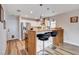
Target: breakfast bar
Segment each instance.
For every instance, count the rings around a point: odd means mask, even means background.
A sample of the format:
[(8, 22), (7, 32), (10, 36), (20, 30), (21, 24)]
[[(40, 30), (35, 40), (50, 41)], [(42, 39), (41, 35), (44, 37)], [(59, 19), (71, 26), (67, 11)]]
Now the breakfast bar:
[(28, 54), (33, 55), (37, 54), (37, 53), (43, 49), (43, 42), (41, 41), (37, 38), (37, 34), (42, 34), (48, 32), (57, 31), (57, 36), (55, 38), (51, 37), (48, 37), (50, 38), (46, 41), (45, 42), (44, 46), (45, 44), (45, 48), (51, 45), (58, 46), (62, 45), (63, 43), (63, 29), (57, 28), (56, 29), (44, 30), (30, 30), (27, 32), (28, 36), (29, 37), (25, 40), (26, 42), (25, 43), (26, 45), (25, 46), (28, 52)]

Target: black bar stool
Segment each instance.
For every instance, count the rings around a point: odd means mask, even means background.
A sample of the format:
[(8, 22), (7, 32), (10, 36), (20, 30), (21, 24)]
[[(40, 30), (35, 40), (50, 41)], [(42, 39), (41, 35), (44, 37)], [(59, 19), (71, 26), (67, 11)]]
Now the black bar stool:
[[(50, 36), (55, 37), (56, 37), (57, 33), (58, 32), (54, 31), (52, 32), (47, 32), (43, 34), (37, 34), (38, 39), (42, 41), (43, 41), (43, 55), (46, 55), (48, 54), (45, 54), (45, 50), (44, 41), (47, 41), (48, 40)], [(54, 46), (51, 48), (56, 49), (56, 47)]]
[(54, 31), (50, 32), (50, 33), (52, 37), (56, 37), (57, 33), (57, 31)]
[(49, 33), (50, 32), (42, 34), (37, 34), (38, 39), (42, 41), (43, 41), (43, 55), (48, 55), (44, 52), (46, 52), (45, 49), (44, 45), (44, 41), (47, 41), (50, 36)]

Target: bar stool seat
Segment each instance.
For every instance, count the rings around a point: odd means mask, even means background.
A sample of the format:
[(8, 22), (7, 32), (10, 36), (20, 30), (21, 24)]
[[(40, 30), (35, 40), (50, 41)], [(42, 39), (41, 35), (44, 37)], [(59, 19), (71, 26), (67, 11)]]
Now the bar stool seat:
[(56, 31), (54, 31), (50, 32), (50, 33), (52, 37), (56, 37), (57, 33)]

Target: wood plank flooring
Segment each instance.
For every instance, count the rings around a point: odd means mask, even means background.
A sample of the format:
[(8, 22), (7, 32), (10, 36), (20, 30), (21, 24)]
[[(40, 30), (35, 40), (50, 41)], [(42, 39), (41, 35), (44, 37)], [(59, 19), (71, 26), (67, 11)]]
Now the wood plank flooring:
[(79, 46), (76, 46), (68, 43), (64, 43), (63, 46), (57, 47), (55, 48), (57, 49), (52, 49), (52, 46), (47, 47), (45, 50), (52, 55), (79, 55)]
[(26, 50), (25, 49), (25, 41), (21, 41), (17, 39), (13, 39), (15, 40), (8, 40), (7, 42), (7, 46), (6, 50), (5, 55), (27, 55), (28, 54)]
[[(71, 45), (73, 44), (64, 43), (62, 46), (58, 47), (55, 48), (57, 49), (52, 49), (52, 45), (51, 45), (48, 47), (44, 49), (48, 52), (48, 55), (79, 55), (79, 46)], [(23, 41), (25, 40), (21, 41), (17, 39), (13, 40), (8, 40), (7, 42), (7, 46), (6, 50), (5, 55), (28, 55), (28, 53), (25, 48), (25, 41)], [(37, 53), (37, 55), (38, 55), (38, 54)]]

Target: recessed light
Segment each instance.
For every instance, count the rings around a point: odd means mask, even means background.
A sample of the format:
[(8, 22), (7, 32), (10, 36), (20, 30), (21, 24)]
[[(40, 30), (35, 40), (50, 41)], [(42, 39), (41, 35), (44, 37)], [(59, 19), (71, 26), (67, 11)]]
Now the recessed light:
[(34, 12), (30, 11), (31, 14)]
[(18, 9), (18, 10), (15, 11), (20, 12), (22, 11)]
[(50, 10), (50, 8), (47, 8), (47, 10)]
[(40, 4), (40, 6), (43, 6), (43, 4)]

